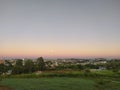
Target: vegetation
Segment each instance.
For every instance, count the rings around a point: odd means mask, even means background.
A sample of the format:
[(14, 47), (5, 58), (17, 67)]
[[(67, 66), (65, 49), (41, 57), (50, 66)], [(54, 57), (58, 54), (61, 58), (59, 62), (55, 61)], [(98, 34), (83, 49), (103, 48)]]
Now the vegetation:
[[(91, 64), (93, 63), (85, 64), (86, 65), (79, 64), (67, 63), (65, 62), (56, 66), (55, 67), (51, 61), (46, 61), (46, 63), (42, 57), (39, 57), (36, 61), (37, 62), (32, 61), (34, 60), (28, 59), (24, 61), (20, 59), (18, 59), (16, 60), (16, 64), (13, 64), (7, 60), (6, 59), (4, 64), (0, 64), (0, 75), (1, 73), (0, 79), (1, 77), (0, 85), (5, 85), (5, 86), (13, 88), (15, 90), (62, 90), (60, 89), (67, 90), (119, 90), (120, 86), (119, 87), (120, 81), (120, 61), (118, 60), (111, 60), (104, 64)], [(104, 70), (99, 70), (99, 67), (103, 67), (107, 69)], [(12, 73), (10, 74), (6, 74), (10, 71), (12, 71)]]
[(6, 79), (2, 81), (2, 84), (8, 86), (9, 86), (16, 90), (93, 90), (95, 82), (94, 84), (94, 81), (90, 80), (83, 79), (77, 78), (67, 78), (61, 77), (63, 78), (43, 78), (37, 79), (33, 78), (29, 79)]
[(36, 64), (37, 68), (37, 70), (44, 71), (45, 69), (45, 63), (43, 58), (41, 57), (40, 56), (37, 60)]
[(106, 66), (108, 70), (112, 70), (114, 72), (119, 72), (120, 68), (120, 60), (113, 60), (109, 61), (106, 65)]
[(32, 78), (26, 79), (28, 78), (9, 78), (2, 80), (1, 85), (6, 85), (4, 86), (10, 87), (14, 90), (119, 90), (120, 86), (119, 83), (120, 85), (120, 80), (114, 80), (116, 79), (111, 80), (110, 78), (98, 78), (100, 79), (96, 78), (97, 79), (91, 78), (81, 78), (75, 77), (77, 78), (73, 77), (75, 78), (67, 77), (55, 77), (51, 78), (41, 78), (35, 79), (37, 78)]
[(119, 90), (120, 88), (120, 80), (113, 80), (115, 79), (111, 80), (112, 78), (107, 79), (109, 78), (106, 79), (104, 78), (101, 79), (97, 79), (96, 82), (95, 86), (97, 90)]
[(106, 70), (110, 70), (114, 72), (119, 73), (120, 69), (120, 60), (111, 60), (106, 62), (108, 63), (99, 64), (95, 64), (89, 63), (84, 65), (80, 64), (73, 63), (67, 62), (63, 62), (60, 64), (56, 65), (52, 64), (54, 63), (50, 61), (46, 61), (46, 63), (42, 57), (38, 57), (36, 61), (34, 61), (30, 59), (28, 59), (24, 61), (20, 59), (14, 60), (16, 61), (15, 64), (12, 64), (9, 60), (5, 60), (5, 63), (4, 64), (0, 64), (0, 74), (1, 74), (5, 73), (4, 74), (10, 71), (15, 75), (16, 74), (28, 74), (33, 73), (39, 71), (49, 71), (53, 70), (51, 71), (62, 70), (70, 70), (90, 72), (91, 69), (96, 69), (103, 68), (103, 69), (105, 68)]

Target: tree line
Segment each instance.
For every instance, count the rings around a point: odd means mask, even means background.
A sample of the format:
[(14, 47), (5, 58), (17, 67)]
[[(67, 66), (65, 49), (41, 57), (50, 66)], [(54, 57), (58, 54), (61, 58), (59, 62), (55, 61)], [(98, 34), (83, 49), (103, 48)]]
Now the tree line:
[(1, 75), (3, 73), (9, 72), (7, 71), (12, 71), (12, 74), (18, 74), (27, 73), (31, 73), (37, 71), (44, 71), (46, 67), (45, 68), (45, 63), (43, 58), (41, 57), (39, 57), (36, 62), (32, 62), (34, 61), (30, 59), (23, 61), (22, 59), (18, 59), (16, 60), (16, 64), (15, 65), (11, 65), (13, 64), (8, 61), (10, 60), (5, 60), (5, 63), (4, 64), (0, 64), (0, 71)]
[(56, 65), (58, 66), (53, 66), (53, 63), (50, 61), (46, 61), (46, 63), (42, 57), (40, 57), (34, 62), (33, 60), (29, 59), (28, 59), (24, 61), (21, 59), (17, 59), (15, 65), (12, 65), (11, 61), (10, 63), (9, 60), (5, 60), (5, 63), (0, 64), (0, 74), (3, 74), (7, 72), (11, 72), (13, 74), (19, 74), (32, 73), (38, 71), (54, 70), (85, 70), (89, 71), (89, 69), (99, 69), (99, 67), (103, 67), (107, 69), (108, 70), (112, 70), (114, 72), (118, 72), (120, 69), (120, 60), (113, 60), (106, 62), (108, 63), (102, 64), (96, 64), (98, 65), (90, 64), (83, 65), (79, 64), (75, 64), (65, 63), (64, 62), (61, 64)]

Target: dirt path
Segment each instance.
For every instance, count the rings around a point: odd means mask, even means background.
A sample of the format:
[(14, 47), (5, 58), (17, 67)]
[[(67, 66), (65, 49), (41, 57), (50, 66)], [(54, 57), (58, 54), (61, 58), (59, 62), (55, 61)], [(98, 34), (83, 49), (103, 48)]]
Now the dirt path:
[(12, 89), (4, 86), (0, 86), (0, 90), (12, 90)]

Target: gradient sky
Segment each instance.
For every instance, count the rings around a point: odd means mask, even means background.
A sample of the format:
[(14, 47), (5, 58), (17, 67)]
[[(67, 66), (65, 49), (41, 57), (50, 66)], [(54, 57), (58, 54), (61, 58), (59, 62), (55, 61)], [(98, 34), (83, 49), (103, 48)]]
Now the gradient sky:
[(0, 0), (0, 57), (35, 57), (42, 56), (46, 58), (73, 57), (81, 58), (82, 57), (99, 57), (120, 58), (120, 0)]

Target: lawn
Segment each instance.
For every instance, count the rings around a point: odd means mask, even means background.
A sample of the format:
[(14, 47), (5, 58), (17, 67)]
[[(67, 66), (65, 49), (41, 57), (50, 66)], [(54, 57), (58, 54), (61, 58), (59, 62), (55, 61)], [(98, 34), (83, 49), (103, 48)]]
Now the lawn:
[[(9, 87), (13, 89), (14, 90), (120, 90), (120, 74), (118, 73), (114, 73), (110, 71), (100, 71), (85, 73), (87, 72), (75, 71), (56, 71), (52, 72), (45, 72), (39, 75), (33, 74), (25, 74), (17, 75), (5, 76), (1, 76), (1, 78), (3, 78), (1, 82), (0, 80), (0, 85), (3, 86), (7, 86), (3, 88), (8, 88)], [(3, 90), (8, 90), (9, 89), (5, 89)], [(2, 88), (4, 87), (0, 87), (1, 88)], [(4, 89), (0, 89), (1, 90), (2, 90)]]
[(35, 78), (37, 79), (33, 78), (26, 79), (24, 78), (25, 79), (15, 78), (7, 79), (3, 79), (1, 82), (2, 85), (8, 86), (12, 88), (14, 89), (12, 90), (95, 90), (94, 87), (95, 89), (94, 85), (95, 87), (95, 83), (94, 81), (85, 79), (77, 78), (62, 77), (58, 78), (60, 77), (56, 77), (52, 78)]

